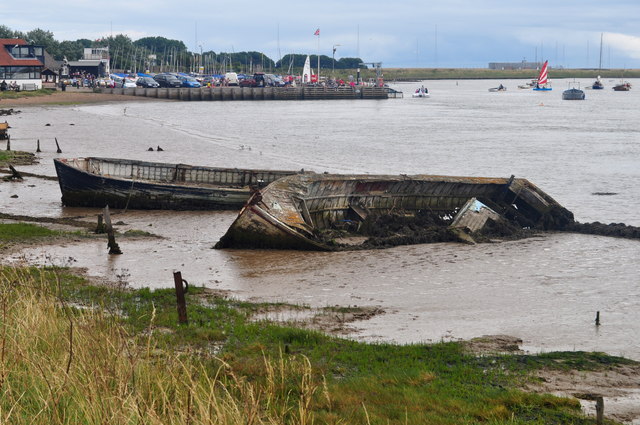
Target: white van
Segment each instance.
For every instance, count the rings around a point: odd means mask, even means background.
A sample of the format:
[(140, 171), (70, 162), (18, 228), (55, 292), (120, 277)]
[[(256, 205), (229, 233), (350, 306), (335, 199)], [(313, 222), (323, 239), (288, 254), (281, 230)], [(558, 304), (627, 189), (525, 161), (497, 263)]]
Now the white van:
[(238, 86), (239, 84), (237, 73), (233, 72), (227, 72), (224, 77), (225, 79), (226, 85), (231, 86)]

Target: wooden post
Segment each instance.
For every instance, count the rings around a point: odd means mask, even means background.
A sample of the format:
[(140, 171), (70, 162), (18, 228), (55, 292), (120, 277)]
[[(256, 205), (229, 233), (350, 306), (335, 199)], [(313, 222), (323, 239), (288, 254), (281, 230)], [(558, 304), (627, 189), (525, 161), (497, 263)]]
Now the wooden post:
[[(186, 304), (185, 295), (188, 291), (188, 282), (182, 278), (181, 273), (182, 272), (178, 271), (174, 273), (174, 280), (176, 295), (177, 306), (178, 316), (178, 320), (180, 324), (188, 324), (187, 311)], [(184, 281), (184, 287), (182, 286)]]
[(60, 150), (59, 142), (58, 144), (57, 138), (55, 138), (55, 142), (57, 147), (57, 153), (62, 153), (61, 148)]
[(604, 416), (604, 404), (603, 397), (601, 396), (597, 396), (596, 399), (596, 424), (601, 425), (603, 424)]
[(104, 209), (104, 219), (106, 227), (105, 228), (108, 236), (108, 240), (109, 254), (123, 254), (119, 247), (115, 240), (115, 236), (113, 228), (111, 223), (108, 204)]
[(9, 151), (11, 150), (10, 145), (10, 137), (11, 136), (7, 135), (7, 145), (6, 150)]
[(102, 214), (98, 214), (97, 217), (97, 226), (95, 232), (96, 233), (105, 233), (105, 227), (103, 221), (103, 216)]
[(18, 180), (22, 181), (23, 179), (22, 175), (10, 164), (9, 163), (9, 167), (12, 173), (12, 176), (9, 178), (12, 180)]
[(595, 324), (596, 326), (600, 326), (600, 313), (598, 310), (596, 314)]
[(39, 153), (41, 152), (40, 146), (40, 142), (38, 138), (37, 143), (37, 147), (36, 152)]

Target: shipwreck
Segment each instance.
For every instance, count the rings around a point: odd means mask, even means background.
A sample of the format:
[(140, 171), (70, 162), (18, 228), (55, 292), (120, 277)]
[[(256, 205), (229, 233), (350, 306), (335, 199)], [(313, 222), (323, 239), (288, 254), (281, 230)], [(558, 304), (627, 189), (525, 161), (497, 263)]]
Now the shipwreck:
[(255, 192), (220, 241), (216, 244), (216, 248), (251, 248), (323, 250), (353, 249), (418, 243), (450, 241), (478, 242), (494, 235), (503, 236), (519, 232), (523, 229), (561, 229), (573, 222), (573, 214), (526, 179), (514, 178), (455, 177), (428, 175), (360, 175), (300, 174), (282, 178)]
[(67, 159), (53, 159), (62, 195), (62, 202), (65, 206), (102, 208), (107, 205), (112, 208), (125, 209), (215, 210), (226, 209), (239, 209), (244, 205), (254, 191), (280, 178), (302, 172), (296, 171), (222, 168), (139, 161), (135, 160), (87, 157)]

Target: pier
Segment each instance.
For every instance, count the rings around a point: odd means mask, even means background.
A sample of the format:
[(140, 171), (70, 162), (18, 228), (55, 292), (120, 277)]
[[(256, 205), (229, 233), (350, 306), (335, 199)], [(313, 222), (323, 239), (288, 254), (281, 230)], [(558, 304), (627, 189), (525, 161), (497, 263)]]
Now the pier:
[(362, 86), (353, 88), (349, 86), (333, 88), (313, 86), (305, 86), (301, 87), (230, 87), (176, 88), (101, 88), (100, 93), (130, 95), (163, 99), (171, 99), (183, 101), (222, 101), (245, 100), (313, 100), (358, 99), (389, 99), (388, 88)]

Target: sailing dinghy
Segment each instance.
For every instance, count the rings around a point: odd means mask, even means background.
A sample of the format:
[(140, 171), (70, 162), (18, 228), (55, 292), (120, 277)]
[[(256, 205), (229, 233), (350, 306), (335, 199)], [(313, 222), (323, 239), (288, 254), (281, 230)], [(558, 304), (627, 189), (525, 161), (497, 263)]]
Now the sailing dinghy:
[(533, 88), (533, 90), (540, 91), (551, 91), (552, 89), (550, 84), (548, 80), (548, 61), (545, 61), (540, 71), (536, 85)]

